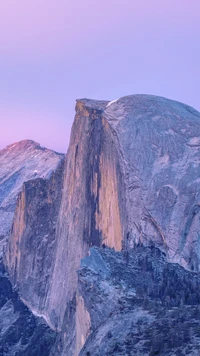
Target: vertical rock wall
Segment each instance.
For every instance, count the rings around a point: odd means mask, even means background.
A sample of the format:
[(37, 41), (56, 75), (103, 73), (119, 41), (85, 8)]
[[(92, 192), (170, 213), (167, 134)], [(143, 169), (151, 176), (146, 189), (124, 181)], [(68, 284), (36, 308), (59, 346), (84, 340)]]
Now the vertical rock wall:
[(57, 231), (57, 247), (55, 263), (48, 306), (49, 314), (54, 309), (60, 327), (61, 327), (65, 310), (65, 300), (72, 300), (76, 290), (77, 282), (77, 276), (76, 271), (78, 268), (82, 257), (87, 254), (88, 248), (94, 245), (100, 246), (103, 242), (120, 251), (124, 227), (119, 204), (120, 196), (123, 190), (123, 182), (120, 169), (120, 165), (118, 153), (114, 143), (113, 133), (111, 127), (104, 119), (102, 115), (106, 102), (96, 102), (92, 107), (85, 101), (78, 101), (76, 108), (76, 115), (72, 130), (70, 145), (66, 160), (64, 179), (64, 184)]
[[(23, 191), (19, 197), (7, 254), (7, 266), (14, 284), (18, 286), (23, 299), (31, 308), (44, 315), (51, 327), (61, 332), (62, 345), (58, 342), (52, 355), (63, 354), (73, 355), (78, 352), (88, 331), (90, 317), (77, 294), (77, 270), (83, 257), (88, 253), (89, 247), (105, 244), (117, 250), (121, 250), (122, 242), (126, 250), (141, 242), (145, 245), (154, 244), (166, 252), (168, 260), (178, 262), (188, 268), (199, 270), (200, 261), (199, 216), (200, 202), (199, 198), (200, 114), (186, 105), (162, 98), (145, 95), (136, 95), (117, 100), (113, 102), (95, 101), (84, 99), (77, 102), (75, 119), (72, 129), (69, 149), (65, 159), (63, 172), (52, 180), (48, 181), (38, 180), (25, 183)], [(79, 321), (87, 318), (87, 323), (81, 326)], [(69, 325), (73, 325), (73, 330), (69, 330)]]
[(73, 300), (77, 285), (77, 276), (76, 271), (79, 267), (81, 258), (87, 254), (89, 247), (95, 245), (99, 246), (103, 243), (120, 251), (125, 228), (125, 209), (119, 201), (123, 201), (124, 191), (123, 179), (119, 153), (114, 141), (114, 134), (112, 128), (104, 118), (102, 114), (107, 102), (96, 102), (91, 106), (87, 100), (77, 101), (76, 110), (76, 115), (72, 130), (69, 149), (64, 164), (64, 169), (60, 167), (49, 181), (40, 179), (25, 183), (19, 197), (6, 257), (6, 261), (12, 281), (19, 289), (24, 302), (37, 312), (43, 314), (51, 327), (58, 330), (62, 329), (65, 316), (67, 303)]
[(56, 228), (61, 197), (62, 190), (63, 168), (63, 160), (49, 180), (40, 178), (24, 183), (22, 190), (18, 197), (17, 206), (7, 248), (5, 259), (13, 285), (18, 288), (23, 301), (37, 314), (42, 314), (47, 320), (50, 326), (55, 327), (51, 323), (45, 308), (48, 296), (55, 259), (56, 237)]

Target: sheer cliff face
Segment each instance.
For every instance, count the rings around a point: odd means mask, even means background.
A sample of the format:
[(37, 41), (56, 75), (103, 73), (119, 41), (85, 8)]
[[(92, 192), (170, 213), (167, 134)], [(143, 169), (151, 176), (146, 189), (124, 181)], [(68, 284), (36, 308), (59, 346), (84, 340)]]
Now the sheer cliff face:
[[(105, 244), (119, 251), (122, 246), (127, 250), (141, 241), (145, 246), (153, 243), (166, 252), (168, 260), (177, 262), (191, 269), (199, 270), (199, 218), (200, 202), (199, 192), (200, 182), (199, 178), (200, 136), (200, 114), (189, 106), (159, 97), (144, 95), (136, 95), (109, 102), (83, 99), (77, 102), (75, 120), (73, 125), (69, 149), (64, 164), (64, 174), (55, 178), (55, 183), (50, 179), (48, 183), (41, 180), (31, 181), (25, 185), (19, 198), (7, 254), (7, 264), (13, 280), (20, 290), (23, 298), (29, 306), (43, 314), (53, 328), (65, 330), (69, 315), (76, 328), (76, 354), (79, 350), (87, 336), (90, 323), (90, 316), (81, 295), (76, 295), (77, 281), (76, 271), (79, 267), (81, 258), (87, 254), (89, 247)], [(63, 332), (63, 344), (67, 344), (67, 333)], [(81, 315), (87, 321), (80, 328)], [(72, 311), (77, 301), (77, 316)], [(27, 272), (23, 270), (27, 264)]]
[[(78, 101), (76, 108), (76, 117), (72, 130), (70, 146), (64, 164), (64, 175), (60, 175), (56, 172), (50, 180), (35, 179), (24, 184), (22, 192), (19, 196), (12, 229), (6, 256), (6, 261), (13, 283), (19, 287), (21, 295), (25, 303), (45, 317), (51, 327), (61, 330), (66, 308), (66, 302), (70, 302), (74, 297), (76, 291), (77, 281), (76, 271), (79, 267), (81, 258), (87, 254), (89, 248), (93, 245), (99, 246), (103, 243), (120, 251), (126, 223), (126, 217), (124, 201), (124, 188), (122, 171), (118, 149), (114, 140), (114, 131), (101, 114), (108, 102), (94, 102), (92, 106), (86, 105), (84, 101)], [(52, 188), (53, 178), (55, 183)]]
[[(200, 207), (199, 186), (200, 129), (200, 113), (186, 105), (159, 97), (144, 95), (135, 95), (122, 98), (109, 103), (86, 100), (79, 101), (77, 105), (77, 112), (74, 129), (72, 136), (72, 143), (74, 152), (70, 159), (76, 164), (78, 156), (82, 170), (81, 177), (85, 191), (80, 201), (86, 198), (85, 205), (80, 210), (85, 216), (80, 219), (84, 224), (81, 228), (79, 236), (86, 231), (86, 235), (90, 243), (97, 236), (100, 241), (116, 249), (120, 249), (122, 240), (127, 248), (132, 247), (134, 243), (142, 242), (147, 245), (152, 241), (167, 253), (169, 260), (179, 262), (184, 266), (195, 270), (199, 270), (199, 211)], [(75, 179), (71, 176), (66, 177), (66, 181), (71, 185), (77, 182), (77, 174)], [(81, 197), (78, 192), (70, 196)], [(65, 221), (61, 215), (61, 227)], [(91, 219), (88, 225), (84, 223)], [(98, 240), (93, 242), (98, 245)], [(72, 203), (73, 207), (77, 204)]]
[[(95, 102), (92, 106), (86, 105), (84, 101), (78, 101), (76, 108), (76, 115), (74, 124), (72, 130), (70, 146), (66, 159), (63, 189), (57, 232), (57, 247), (54, 271), (52, 281), (48, 305), (49, 314), (54, 309), (59, 326), (61, 326), (65, 310), (65, 300), (72, 300), (76, 289), (77, 281), (76, 271), (80, 265), (80, 260), (87, 252), (89, 247), (93, 245), (100, 246), (103, 242), (118, 250), (121, 250), (121, 242), (123, 237), (126, 218), (123, 202), (124, 190), (118, 150), (114, 142), (114, 134), (112, 129), (102, 115), (103, 110), (107, 104), (106, 102)], [(122, 202), (120, 206), (119, 201)]]
[(0, 208), (0, 248), (9, 234), (16, 205), (17, 197), (22, 188), (23, 182), (39, 177), (48, 178), (56, 168), (63, 155), (42, 147), (36, 142), (29, 140), (25, 140), (8, 146), (4, 149), (0, 151)]
[(50, 326), (50, 321), (45, 314), (45, 308), (51, 281), (53, 267), (55, 263), (56, 235), (56, 228), (61, 198), (63, 173), (63, 160), (58, 167), (49, 180), (45, 180), (40, 178), (24, 183), (23, 188), (19, 195), (13, 223), (6, 253), (6, 262), (9, 267), (10, 274), (13, 285), (19, 287), (21, 295), (25, 303), (29, 306), (38, 314), (43, 314)]
[(179, 261), (182, 265), (199, 270), (199, 206), (200, 202), (199, 189), (200, 183), (199, 178), (200, 136), (200, 113), (185, 105), (166, 99), (152, 96), (140, 95), (123, 98), (107, 106), (104, 112), (105, 119), (112, 127), (116, 134), (115, 144), (119, 146), (124, 173), (126, 209), (128, 217), (126, 243), (130, 245), (135, 241), (141, 240), (144, 244), (148, 244), (151, 240), (158, 246), (168, 252), (168, 258), (172, 261)]

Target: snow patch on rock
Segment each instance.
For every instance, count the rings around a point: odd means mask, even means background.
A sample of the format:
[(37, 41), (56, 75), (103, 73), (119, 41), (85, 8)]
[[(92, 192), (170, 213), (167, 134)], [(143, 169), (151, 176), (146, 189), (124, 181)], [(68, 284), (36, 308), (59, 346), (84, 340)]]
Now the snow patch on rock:
[(115, 103), (119, 100), (119, 99), (119, 98), (112, 101), (109, 102), (106, 107), (108, 107)]

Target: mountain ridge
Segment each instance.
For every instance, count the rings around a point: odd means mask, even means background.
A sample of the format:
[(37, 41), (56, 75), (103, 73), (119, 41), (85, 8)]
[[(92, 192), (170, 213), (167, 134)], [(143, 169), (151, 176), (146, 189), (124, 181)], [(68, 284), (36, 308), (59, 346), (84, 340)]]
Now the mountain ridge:
[(47, 148), (46, 147), (41, 145), (40, 143), (30, 139), (24, 139), (19, 141), (13, 142), (14, 143), (8, 145), (0, 150), (0, 152), (7, 149), (14, 148), (14, 147), (19, 149), (21, 148), (25, 149), (31, 147), (37, 149), (43, 149), (48, 150), (54, 152), (59, 155), (63, 155), (65, 153), (61, 153), (51, 149)]
[[(33, 309), (44, 315), (53, 329), (59, 333), (55, 346), (52, 350), (52, 356), (57, 355), (59, 349), (60, 355), (78, 355), (90, 334), (89, 326), (92, 312), (87, 297), (79, 293), (80, 274), (76, 275), (81, 261), (88, 253), (91, 246), (102, 247), (100, 254), (104, 254), (103, 247), (113, 248), (118, 253), (124, 254), (128, 266), (129, 256), (137, 246), (143, 245), (147, 249), (153, 245), (164, 253), (168, 262), (178, 263), (187, 269), (198, 273), (200, 264), (199, 215), (200, 197), (199, 192), (200, 182), (199, 178), (200, 138), (200, 114), (194, 109), (184, 104), (160, 97), (145, 95), (133, 95), (110, 101), (100, 101), (85, 99), (77, 100), (75, 119), (72, 128), (69, 148), (66, 156), (61, 159), (60, 164), (47, 179), (34, 179), (24, 184), (18, 200), (5, 259), (12, 283), (18, 288), (24, 301)], [(108, 292), (112, 289), (112, 285), (107, 285)], [(116, 351), (122, 346), (118, 344)], [(102, 317), (97, 315), (97, 321)], [(87, 320), (85, 325), (81, 320)], [(68, 325), (73, 325), (71, 331)], [(99, 271), (96, 278), (100, 278)]]

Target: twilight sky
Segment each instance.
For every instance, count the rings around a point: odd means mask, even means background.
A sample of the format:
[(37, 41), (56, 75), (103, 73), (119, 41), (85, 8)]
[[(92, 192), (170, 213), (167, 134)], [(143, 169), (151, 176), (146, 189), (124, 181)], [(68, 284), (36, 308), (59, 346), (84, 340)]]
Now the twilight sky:
[(70, 130), (74, 116), (75, 99), (83, 97), (112, 100), (125, 95), (140, 93), (159, 95), (184, 102), (200, 110), (200, 0), (17, 0), (0, 0), (0, 149), (13, 142), (28, 138), (35, 140), (47, 147), (62, 152), (66, 152), (69, 140)]

